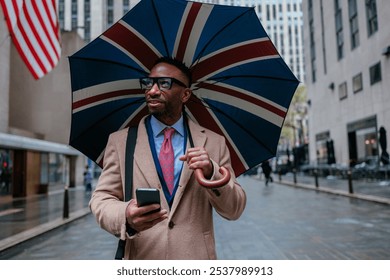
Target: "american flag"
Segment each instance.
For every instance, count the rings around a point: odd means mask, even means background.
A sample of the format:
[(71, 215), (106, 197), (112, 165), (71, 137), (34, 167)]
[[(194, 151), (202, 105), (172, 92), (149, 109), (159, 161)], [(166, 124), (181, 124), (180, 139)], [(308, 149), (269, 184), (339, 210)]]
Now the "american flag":
[(35, 79), (39, 79), (52, 70), (57, 64), (60, 58), (61, 51), (58, 19), (57, 21), (56, 0), (0, 0), (10, 35), (15, 46), (21, 57)]

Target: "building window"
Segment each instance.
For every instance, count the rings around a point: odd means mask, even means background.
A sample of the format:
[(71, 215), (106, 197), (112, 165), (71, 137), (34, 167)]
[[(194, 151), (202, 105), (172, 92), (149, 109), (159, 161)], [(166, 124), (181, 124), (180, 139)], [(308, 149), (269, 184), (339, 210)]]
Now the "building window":
[(340, 0), (336, 0), (334, 1), (335, 9), (335, 20), (336, 32), (337, 52), (337, 56), (338, 60), (342, 59), (344, 55), (344, 45), (343, 32), (342, 15), (342, 11), (341, 7)]
[(114, 23), (114, 11), (113, 0), (107, 0), (107, 25), (110, 26)]
[(339, 85), (339, 99), (342, 100), (347, 98), (347, 84), (348, 83), (344, 82), (343, 83)]
[(369, 71), (370, 73), (370, 81), (371, 85), (372, 85), (380, 81), (381, 81), (382, 77), (381, 76), (381, 66), (379, 61), (378, 63), (370, 67)]
[[(48, 158), (49, 159), (42, 158), (47, 161), (48, 160), (48, 179), (44, 179), (46, 180), (50, 183), (66, 183), (67, 165), (67, 161), (66, 157), (62, 154), (53, 153), (49, 153)], [(41, 179), (42, 177), (43, 176), (47, 176), (47, 175), (41, 174)]]
[(370, 36), (378, 30), (377, 10), (376, 7), (376, 0), (366, 0), (366, 8), (367, 20), (367, 24), (368, 36)]
[(320, 164), (327, 164), (328, 162), (328, 157), (327, 142), (330, 138), (330, 131), (326, 131), (315, 135), (316, 143), (316, 153), (317, 163)]
[(58, 5), (58, 16), (60, 28), (61, 30), (65, 30), (65, 13), (64, 0), (59, 0)]
[(84, 5), (84, 39), (87, 43), (88, 42), (91, 40), (91, 23), (90, 4), (90, 0), (85, 0)]
[(356, 133), (357, 158), (359, 163), (360, 162), (365, 161), (371, 158), (371, 159), (375, 159), (378, 154), (377, 134), (375, 126), (371, 128), (368, 128), (357, 130)]
[(0, 148), (0, 195), (7, 195), (12, 194), (12, 185), (13, 159), (13, 151), (11, 150)]
[(363, 88), (362, 73), (359, 73), (359, 74), (353, 77), (352, 83), (353, 88), (353, 92), (356, 93), (362, 90)]
[(270, 19), (270, 6), (268, 3), (266, 6), (266, 13), (267, 21), (271, 20)]
[(357, 5), (356, 0), (349, 0), (348, 4), (349, 6), (349, 20), (350, 24), (351, 40), (351, 49), (353, 49), (359, 46), (359, 33), (358, 18)]
[(72, 0), (71, 5), (71, 28), (72, 30), (77, 29), (77, 16), (78, 18), (77, 0)]
[(272, 5), (272, 13), (273, 19), (276, 19), (277, 18), (276, 13), (276, 5)]
[(126, 14), (130, 9), (130, 0), (123, 0), (123, 14)]
[(316, 59), (315, 44), (315, 40), (314, 29), (315, 31), (314, 25), (313, 6), (312, 0), (309, 0), (308, 5), (309, 24), (310, 42), (310, 50), (311, 62), (311, 66), (312, 82), (315, 83), (316, 81)]

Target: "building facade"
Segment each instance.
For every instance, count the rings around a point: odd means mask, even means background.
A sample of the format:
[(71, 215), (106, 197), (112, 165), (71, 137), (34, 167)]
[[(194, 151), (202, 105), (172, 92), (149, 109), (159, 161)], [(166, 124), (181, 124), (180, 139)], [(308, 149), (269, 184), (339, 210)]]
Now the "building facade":
[(377, 160), (383, 149), (379, 143), (379, 130), (381, 126), (389, 131), (390, 115), (390, 29), (387, 22), (390, 16), (390, 2), (385, 0), (367, 0), (363, 1), (355, 0), (334, 0), (330, 1), (320, 0), (304, 0), (302, 6), (304, 17), (304, 43), (306, 67), (306, 80), (309, 102), (309, 125), (310, 161), (318, 164), (334, 162), (341, 165), (350, 166), (371, 159)]
[(18, 197), (29, 196), (41, 193), (47, 193), (52, 186), (74, 186), (82, 183), (82, 173), (84, 169), (85, 159), (79, 152), (68, 146), (71, 117), (70, 113), (71, 97), (69, 68), (67, 57), (85, 44), (75, 33), (62, 33), (62, 55), (59, 63), (54, 70), (39, 80), (35, 80), (23, 62), (13, 44), (7, 28), (2, 9), (0, 10), (0, 66), (0, 196), (11, 196)]
[(87, 43), (100, 35), (104, 31), (117, 21), (126, 13), (140, 1), (138, 0), (63, 0), (58, 0), (58, 13), (60, 26), (62, 31), (76, 31)]

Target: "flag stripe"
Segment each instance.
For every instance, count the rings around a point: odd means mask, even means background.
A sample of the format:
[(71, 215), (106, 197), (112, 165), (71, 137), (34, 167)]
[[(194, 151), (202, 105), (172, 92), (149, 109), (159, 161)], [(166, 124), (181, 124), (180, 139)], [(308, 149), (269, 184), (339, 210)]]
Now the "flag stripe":
[(39, 19), (37, 14), (35, 14), (35, 9), (34, 4), (29, 1), (26, 1), (24, 7), (23, 6), (25, 19), (27, 21), (23, 24), (22, 29), (25, 25), (29, 33), (34, 35), (29, 38), (28, 36), (25, 40), (30, 39), (31, 44), (33, 44), (36, 46), (32, 49), (36, 49), (39, 54), (39, 57), (43, 57), (47, 59), (43, 60), (45, 65), (43, 70), (54, 66), (54, 62), (51, 57), (42, 40), (43, 38), (42, 29), (40, 29), (40, 23), (38, 23)]
[(36, 80), (40, 75), (44, 75), (42, 71), (38, 65), (29, 63), (29, 58), (33, 56), (29, 49), (25, 46), (24, 40), (20, 32), (15, 33), (13, 30), (17, 24), (17, 20), (18, 16), (15, 12), (20, 10), (22, 6), (22, 0), (18, 1), (13, 1), (6, 6), (6, 4), (4, 0), (0, 2), (3, 9), (4, 14), (6, 18), (8, 29), (12, 37), (13, 42), (20, 55), (25, 63), (27, 67), (33, 75)]
[[(47, 48), (53, 58), (54, 61), (59, 59), (60, 53), (59, 33), (57, 32), (56, 31), (55, 22), (56, 18), (55, 10), (51, 9), (55, 6), (48, 7), (47, 2), (42, 2), (40, 1), (36, 4), (38, 4), (35, 9), (36, 13), (45, 36), (41, 37), (45, 40), (45, 46), (48, 42), (50, 44), (50, 48)], [(42, 8), (43, 4), (46, 11), (46, 15), (45, 19), (43, 16), (45, 15), (39, 13), (39, 12)], [(46, 26), (45, 22), (48, 21), (52, 24)], [(54, 22), (53, 19), (53, 15), (54, 17)]]
[(7, 26), (13, 42), (22, 59), (35, 79), (39, 79), (52, 70), (56, 65), (60, 58), (61, 46), (60, 48), (59, 25), (57, 19), (55, 1), (15, 0), (0, 0), (1, 6), (6, 17)]
[[(29, 63), (32, 63), (32, 59), (37, 64), (43, 72), (44, 72), (46, 68), (45, 64), (47, 63), (46, 59), (42, 60), (39, 59), (42, 54), (40, 53), (38, 54), (41, 50), (39, 46), (37, 44), (36, 38), (32, 31), (30, 26), (27, 21), (26, 14), (22, 13), (19, 18), (17, 25), (18, 29), (22, 35), (25, 45), (22, 45), (23, 48), (27, 47), (30, 51), (33, 57), (28, 57), (29, 59)], [(19, 51), (23, 51), (23, 49), (22, 50)]]

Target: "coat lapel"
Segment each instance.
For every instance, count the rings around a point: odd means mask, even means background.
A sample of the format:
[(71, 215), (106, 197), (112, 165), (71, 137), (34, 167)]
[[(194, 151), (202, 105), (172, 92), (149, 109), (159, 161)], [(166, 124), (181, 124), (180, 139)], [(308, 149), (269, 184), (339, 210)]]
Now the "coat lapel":
[[(182, 172), (180, 177), (178, 189), (177, 189), (171, 210), (171, 218), (174, 213), (187, 187), (188, 183), (194, 172), (188, 168), (187, 162), (184, 162)], [(191, 133), (194, 144), (194, 146), (204, 146), (206, 142), (207, 137), (206, 137), (204, 128), (201, 127), (190, 120), (188, 120), (190, 133)], [(187, 149), (190, 148), (189, 140), (187, 138)]]
[[(162, 191), (156, 168), (154, 163), (152, 154), (148, 139), (146, 128), (142, 119), (138, 129), (138, 134), (135, 152), (134, 157), (134, 162), (136, 167), (137, 165), (141, 172), (144, 179), (147, 183), (147, 185), (151, 187), (158, 188)], [(148, 187), (146, 186), (134, 186), (137, 187)]]

